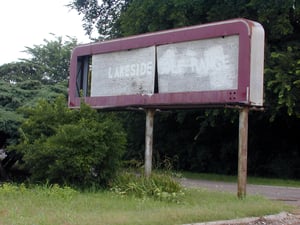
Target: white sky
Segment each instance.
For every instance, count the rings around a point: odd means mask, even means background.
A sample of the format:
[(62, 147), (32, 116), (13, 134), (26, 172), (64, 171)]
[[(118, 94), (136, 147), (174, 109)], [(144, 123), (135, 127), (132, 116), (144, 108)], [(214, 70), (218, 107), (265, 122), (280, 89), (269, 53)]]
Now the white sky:
[(71, 11), (66, 5), (72, 0), (12, 0), (6, 1), (2, 0), (0, 8), (0, 65), (11, 62), (18, 61), (19, 58), (26, 58), (29, 56), (25, 53), (21, 52), (25, 50), (25, 46), (32, 47), (35, 45), (44, 44), (43, 39), (52, 40), (55, 38), (50, 33), (63, 37), (67, 36), (76, 37), (79, 43), (86, 43), (90, 42), (88, 38), (84, 33), (81, 20), (82, 16), (78, 15), (77, 11), (73, 10)]

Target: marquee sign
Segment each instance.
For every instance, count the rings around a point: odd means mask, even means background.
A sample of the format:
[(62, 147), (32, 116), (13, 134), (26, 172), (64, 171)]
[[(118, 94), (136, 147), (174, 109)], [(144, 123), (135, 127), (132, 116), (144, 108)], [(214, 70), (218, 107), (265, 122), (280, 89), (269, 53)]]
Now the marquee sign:
[(136, 94), (154, 94), (155, 62), (155, 47), (135, 49), (131, 51), (127, 51), (115, 52), (107, 54), (98, 54), (92, 56), (93, 67), (91, 81), (91, 97), (100, 96), (112, 96)]
[(157, 46), (158, 78), (158, 82), (160, 93), (166, 93), (208, 91), (212, 91), (237, 89), (238, 67), (238, 46), (239, 42), (237, 34), (232, 36), (224, 37), (186, 42)]
[(79, 46), (74, 49), (71, 57), (69, 91), (69, 106), (73, 108), (80, 106), (80, 100), (82, 96), (88, 104), (95, 108), (119, 108), (134, 107), (157, 108), (190, 108), (214, 105), (222, 105), (233, 104), (263, 106), (263, 75), (264, 53), (264, 30), (259, 23), (244, 19), (235, 19), (226, 21), (162, 31), (84, 45)]

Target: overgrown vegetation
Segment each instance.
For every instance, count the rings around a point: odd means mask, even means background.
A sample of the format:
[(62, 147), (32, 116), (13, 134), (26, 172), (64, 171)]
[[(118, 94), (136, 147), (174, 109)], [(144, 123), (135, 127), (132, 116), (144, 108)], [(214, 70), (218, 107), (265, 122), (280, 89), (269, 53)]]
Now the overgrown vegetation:
[[(114, 0), (92, 1), (74, 0), (68, 5), (83, 15), (84, 29), (91, 34), (93, 29), (99, 30), (99, 39), (109, 39), (153, 31), (242, 17), (260, 22), (266, 31), (265, 68), (265, 103), (263, 112), (251, 111), (249, 118), (249, 138), (248, 171), (249, 175), (300, 179), (300, 156), (299, 135), (294, 131), (299, 129), (300, 123), (299, 117), (300, 63), (299, 38), (300, 24), (299, 20), (300, 6), (299, 2), (294, 0), (247, 0), (243, 1), (231, 0), (224, 1), (170, 0), (166, 1), (152, 0)], [(79, 112), (54, 112), (51, 104), (38, 113), (37, 121), (32, 120), (28, 126), (23, 124), (19, 134), (18, 129), (24, 120), (24, 115), (30, 117), (30, 109), (17, 112), (19, 107), (35, 106), (39, 100), (52, 102), (60, 94), (67, 95), (68, 66), (71, 51), (77, 43), (75, 39), (69, 38), (65, 41), (60, 37), (54, 36), (54, 40), (46, 40), (43, 44), (25, 48), (32, 58), (0, 66), (0, 148), (6, 148), (12, 144), (18, 144), (17, 150), (25, 155), (25, 167), (31, 171), (33, 180), (48, 180), (60, 182), (81, 183), (90, 185), (95, 180), (107, 183), (98, 176), (94, 176), (103, 168), (95, 168), (94, 158), (86, 157), (87, 161), (82, 161), (86, 154), (100, 158), (106, 163), (111, 162), (104, 155), (110, 153), (119, 155), (122, 150), (111, 153), (110, 149), (115, 143), (99, 131), (110, 132), (110, 122), (104, 122), (107, 116), (109, 121), (115, 121), (116, 117), (112, 118), (110, 113), (98, 115), (96, 120), (81, 117)], [(163, 159), (169, 159), (174, 169), (202, 172), (235, 175), (237, 170), (238, 111), (231, 109), (202, 109), (198, 110), (178, 110), (156, 113), (154, 129), (154, 149), (153, 153), (154, 165), (159, 168)], [(143, 161), (144, 153), (144, 137), (145, 115), (139, 112), (126, 112), (117, 114), (126, 132), (128, 142), (124, 151), (124, 159)], [(105, 141), (100, 143), (87, 140), (88, 147), (77, 140), (81, 139), (96, 138), (97, 134)], [(69, 155), (79, 157), (74, 163), (68, 163)], [(93, 152), (92, 145), (102, 150), (105, 154)], [(107, 140), (111, 142), (109, 147), (103, 145)], [(90, 174), (86, 178), (78, 174)], [(75, 134), (82, 130), (80, 137)], [(76, 142), (79, 149), (73, 148)], [(120, 123), (117, 130), (122, 130)], [(44, 169), (44, 174), (37, 169)], [(99, 124), (93, 122), (101, 120)], [(48, 111), (55, 114), (49, 115)], [(54, 176), (54, 172), (60, 174)]]
[(104, 114), (100, 114), (95, 110), (83, 103), (79, 110), (72, 110), (68, 108), (65, 98), (61, 96), (52, 103), (42, 99), (35, 107), (22, 108), (22, 111), (26, 118), (20, 128), (20, 132), (21, 138), (19, 144), (10, 146), (10, 149), (22, 154), (24, 163), (23, 165), (31, 174), (30, 179), (34, 182), (39, 181), (88, 187), (93, 185), (104, 186), (111, 180), (119, 168), (121, 159), (125, 149), (126, 139), (125, 134), (117, 119), (110, 113)]
[(119, 174), (113, 182), (111, 190), (116, 193), (122, 196), (133, 196), (138, 197), (143, 199), (148, 198), (153, 198), (157, 200), (175, 202), (179, 203), (184, 195), (183, 187), (168, 174), (166, 173), (152, 173), (150, 177), (146, 177), (142, 174), (138, 174), (131, 172), (124, 172)]

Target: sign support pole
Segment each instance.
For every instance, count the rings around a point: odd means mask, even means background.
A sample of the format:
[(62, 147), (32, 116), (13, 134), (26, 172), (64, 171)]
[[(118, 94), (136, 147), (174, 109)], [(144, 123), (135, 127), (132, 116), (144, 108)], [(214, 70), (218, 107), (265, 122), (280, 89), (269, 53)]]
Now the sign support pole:
[(247, 166), (248, 136), (248, 121), (249, 107), (245, 106), (240, 109), (239, 116), (239, 130), (238, 159), (238, 186), (237, 197), (241, 199), (246, 197), (246, 193), (247, 175)]
[(152, 167), (152, 161), (153, 143), (153, 129), (154, 119), (155, 109), (146, 109), (146, 121), (145, 140), (145, 176), (148, 177), (151, 175)]

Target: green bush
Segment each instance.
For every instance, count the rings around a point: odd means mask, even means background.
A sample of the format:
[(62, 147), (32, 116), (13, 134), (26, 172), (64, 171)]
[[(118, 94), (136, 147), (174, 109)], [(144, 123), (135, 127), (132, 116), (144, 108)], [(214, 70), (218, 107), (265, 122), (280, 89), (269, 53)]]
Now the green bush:
[(100, 114), (83, 103), (78, 111), (67, 108), (66, 100), (62, 97), (58, 97), (54, 103), (50, 103), (44, 100), (39, 102), (36, 107), (23, 109), (24, 114), (27, 118), (23, 123), (20, 129), (21, 140), (19, 144), (10, 148), (22, 153), (26, 168), (30, 171), (32, 181), (40, 181), (44, 182), (65, 184), (85, 187), (97, 185), (105, 185), (112, 179), (121, 163), (121, 158), (125, 149), (126, 139), (125, 134), (120, 124), (111, 113)]

